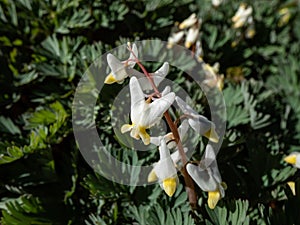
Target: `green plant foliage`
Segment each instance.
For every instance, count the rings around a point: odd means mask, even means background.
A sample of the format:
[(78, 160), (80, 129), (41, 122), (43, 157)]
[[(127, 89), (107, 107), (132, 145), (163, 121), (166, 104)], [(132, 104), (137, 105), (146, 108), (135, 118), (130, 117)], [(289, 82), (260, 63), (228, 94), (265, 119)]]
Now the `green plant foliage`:
[[(246, 37), (246, 27), (234, 29), (232, 19), (242, 1), (224, 1), (217, 7), (212, 6), (211, 0), (116, 1), (112, 0), (97, 1), (81, 0), (0, 0), (0, 194), (1, 224), (14, 225), (49, 224), (126, 224), (154, 225), (231, 224), (258, 224), (265, 225), (300, 224), (300, 189), (299, 170), (285, 163), (283, 158), (292, 152), (300, 151), (300, 5), (298, 0), (243, 1), (252, 6), (255, 34), (251, 39)], [(146, 186), (127, 186), (112, 182), (101, 176), (90, 167), (80, 153), (72, 131), (72, 103), (78, 82), (91, 64), (102, 55), (128, 41), (151, 39), (167, 41), (175, 23), (182, 21), (194, 12), (202, 21), (199, 38), (202, 44), (204, 62), (212, 65), (219, 61), (219, 73), (224, 75), (223, 95), (226, 103), (227, 120), (225, 136), (217, 160), (222, 177), (228, 186), (225, 196), (212, 211), (207, 206), (207, 194), (196, 188), (198, 204), (194, 210), (189, 205), (182, 177), (173, 198), (169, 198), (157, 184)], [(93, 110), (84, 106), (79, 109), (86, 115), (90, 115), (89, 119), (80, 121), (86, 127), (93, 128), (95, 119), (98, 133), (107, 150), (119, 160), (131, 165), (150, 165), (158, 160), (156, 150), (147, 152), (136, 152), (119, 143), (113, 129), (117, 122), (111, 116), (111, 105), (117, 93), (127, 82), (120, 85), (104, 86), (100, 101)], [(209, 107), (202, 90), (183, 72), (171, 65), (168, 77), (188, 92), (198, 111), (209, 117)], [(175, 58), (183, 69), (190, 69), (195, 63), (182, 54)], [(154, 56), (164, 61), (168, 53), (162, 52), (160, 46), (144, 46), (152, 51)], [(91, 93), (98, 98), (95, 79), (87, 90), (79, 89), (81, 93)], [(162, 64), (154, 62), (144, 62), (148, 71), (154, 71)], [(191, 160), (200, 160), (205, 146), (201, 144)], [(296, 196), (287, 184), (290, 180), (295, 182)], [(136, 182), (140, 171), (136, 170), (132, 175), (132, 182)], [(281, 14), (282, 9), (288, 9), (289, 18)], [(108, 167), (109, 162), (103, 162), (100, 166)], [(129, 171), (128, 167), (124, 164), (123, 171)]]

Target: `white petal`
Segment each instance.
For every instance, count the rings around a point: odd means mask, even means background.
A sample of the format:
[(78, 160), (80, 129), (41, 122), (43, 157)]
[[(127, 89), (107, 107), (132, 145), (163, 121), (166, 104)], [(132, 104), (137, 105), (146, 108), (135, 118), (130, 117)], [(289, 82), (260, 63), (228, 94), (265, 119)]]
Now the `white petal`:
[(195, 116), (200, 115), (195, 111), (187, 104), (183, 101), (180, 97), (176, 96), (175, 99), (178, 105), (183, 112), (185, 114), (192, 115), (190, 116)]
[[(176, 151), (171, 154), (171, 157), (175, 165), (176, 164), (181, 160), (180, 152), (179, 154), (178, 148)], [(184, 152), (187, 153), (188, 152), (188, 148), (184, 148)]]
[(168, 74), (169, 70), (169, 63), (167, 62), (165, 62), (158, 70), (153, 73), (150, 73), (150, 76), (152, 76), (154, 83), (156, 86), (157, 88), (161, 82), (161, 80), (162, 82), (167, 74)]
[(158, 137), (150, 137), (150, 143), (155, 145), (158, 146), (160, 145), (160, 141), (161, 137), (160, 136)]
[(212, 122), (207, 119), (206, 117), (199, 115), (197, 117), (192, 119), (188, 119), (188, 121), (190, 125), (196, 132), (201, 134), (202, 135), (207, 132), (212, 128)]
[(195, 26), (191, 27), (188, 31), (188, 32), (185, 42), (185, 47), (188, 48), (195, 43), (198, 37), (199, 31), (199, 26)]
[(136, 45), (135, 42), (132, 46), (132, 52), (131, 52), (128, 60), (128, 64), (130, 68), (133, 68), (135, 66), (136, 62), (135, 61), (137, 57), (138, 59), (138, 50)]
[(174, 177), (177, 173), (174, 163), (171, 158), (169, 150), (166, 145), (166, 143), (164, 139), (162, 139), (161, 142), (161, 144), (159, 148), (160, 158), (159, 162), (154, 166), (154, 170), (157, 176), (161, 181), (167, 178)]
[(140, 123), (142, 126), (149, 127), (153, 126), (156, 123), (160, 120), (163, 115), (164, 111), (165, 113), (169, 107), (173, 104), (175, 96), (175, 93), (172, 92), (156, 100), (150, 104), (148, 108), (144, 111), (143, 116), (141, 119)]
[(296, 154), (296, 162), (295, 167), (300, 168), (300, 153), (296, 152), (299, 154)]
[(201, 160), (201, 164), (202, 164), (204, 168), (211, 168), (212, 172), (212, 175), (216, 181), (216, 182), (221, 183), (222, 181), (222, 180), (218, 167), (216, 159), (216, 153), (212, 145), (211, 144), (207, 144), (204, 155), (204, 158), (205, 159)]
[(113, 55), (112, 54), (108, 54), (107, 56), (107, 60), (108, 64), (112, 71), (113, 76), (114, 76), (117, 81), (121, 81), (125, 79), (128, 75), (124, 64), (118, 59)]
[(178, 129), (180, 140), (181, 138), (181, 142), (183, 142), (185, 137), (187, 134), (189, 126), (188, 124), (188, 120), (184, 120), (181, 124)]
[(210, 168), (207, 168), (203, 169), (199, 166), (198, 166), (188, 163), (186, 167), (188, 173), (200, 188), (204, 191), (213, 191), (217, 190), (219, 185), (218, 184), (212, 175), (212, 172)]
[(164, 90), (163, 90), (161, 94), (163, 95), (161, 96), (165, 96), (170, 93), (171, 89), (170, 86), (166, 86)]
[[(137, 77), (140, 84), (142, 88), (142, 90), (152, 90), (153, 88), (149, 80), (146, 76), (146, 75), (136, 70), (132, 69), (129, 68), (128, 71), (129, 76), (133, 76)], [(149, 73), (150, 76), (152, 76), (154, 83), (156, 86), (157, 88), (161, 82), (169, 72), (169, 63), (165, 62), (157, 71), (153, 73)]]
[(153, 76), (165, 77), (168, 73), (169, 71), (169, 64), (168, 62), (164, 62), (164, 63), (158, 70), (153, 73), (150, 74)]
[(173, 46), (173, 45), (178, 43), (183, 37), (184, 35), (184, 31), (180, 31), (176, 33), (173, 33), (168, 39), (168, 43), (167, 47), (169, 48)]
[(199, 40), (196, 42), (195, 56), (197, 59), (198, 57), (198, 59), (203, 57), (203, 51), (202, 44)]
[(144, 94), (142, 90), (136, 77), (132, 77), (130, 80), (129, 87), (130, 85), (131, 104), (131, 118), (132, 122), (136, 124), (139, 123), (141, 116), (142, 113), (145, 107), (146, 102), (145, 104)]

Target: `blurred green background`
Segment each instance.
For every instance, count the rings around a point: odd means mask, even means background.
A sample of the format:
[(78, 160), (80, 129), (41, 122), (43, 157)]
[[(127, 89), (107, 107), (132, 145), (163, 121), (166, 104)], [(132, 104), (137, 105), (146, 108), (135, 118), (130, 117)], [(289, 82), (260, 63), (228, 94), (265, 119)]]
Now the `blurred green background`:
[[(210, 0), (113, 1), (71, 0), (0, 0), (0, 108), (0, 192), (1, 224), (13, 225), (46, 224), (175, 224), (179, 225), (200, 224), (279, 224), (300, 224), (300, 190), (299, 171), (283, 162), (283, 157), (294, 151), (300, 151), (300, 1), (261, 0), (243, 1), (253, 7), (255, 34), (252, 38), (245, 38), (246, 27), (235, 29), (231, 20), (242, 1), (225, 1), (215, 8)], [(95, 59), (113, 48), (130, 41), (150, 39), (167, 40), (176, 22), (181, 22), (192, 13), (203, 19), (200, 36), (204, 53), (203, 60), (211, 65), (218, 61), (220, 65), (219, 73), (225, 76), (223, 92), (227, 108), (227, 128), (224, 141), (218, 157), (218, 163), (222, 177), (228, 186), (225, 198), (220, 201), (214, 210), (207, 208), (207, 194), (197, 189), (199, 197), (199, 208), (193, 212), (190, 208), (184, 188), (181, 184), (172, 199), (165, 195), (158, 185), (143, 187), (131, 187), (112, 183), (94, 172), (86, 163), (80, 154), (72, 132), (71, 107), (76, 87), (82, 75)], [(120, 159), (135, 164), (141, 164), (153, 161), (153, 154), (141, 160), (135, 152), (127, 151), (115, 141), (110, 122), (109, 106), (112, 102), (107, 98), (95, 113), (99, 127), (108, 149)], [(170, 72), (178, 83), (189, 86), (184, 74), (176, 73), (174, 69)], [(288, 188), (287, 181), (296, 181), (296, 195)], [(190, 85), (191, 96), (201, 96), (201, 91)], [(113, 96), (115, 90), (109, 86), (106, 90), (108, 96)], [(203, 101), (195, 99), (201, 109)], [(200, 152), (193, 157), (200, 159)]]

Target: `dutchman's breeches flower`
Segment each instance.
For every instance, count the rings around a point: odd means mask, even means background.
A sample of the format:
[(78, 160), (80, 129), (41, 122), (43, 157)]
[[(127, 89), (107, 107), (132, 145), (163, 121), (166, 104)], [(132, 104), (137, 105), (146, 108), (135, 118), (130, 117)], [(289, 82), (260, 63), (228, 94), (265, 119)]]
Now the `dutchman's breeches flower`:
[(200, 115), (195, 111), (187, 104), (180, 98), (177, 95), (175, 99), (180, 108), (183, 112), (188, 118), (188, 122), (191, 127), (198, 133), (206, 137), (211, 141), (213, 142), (217, 142), (219, 141), (219, 137), (215, 130), (215, 124), (210, 121), (205, 117), (201, 115)]
[(137, 48), (135, 44), (133, 44), (132, 51), (129, 56), (128, 60), (122, 62), (117, 58), (114, 55), (110, 54), (107, 55), (107, 60), (108, 64), (111, 69), (111, 73), (106, 77), (104, 83), (109, 84), (115, 83), (116, 82), (120, 83), (123, 82), (124, 79), (129, 76), (128, 68), (129, 69), (131, 69), (136, 65), (135, 58), (138, 57), (138, 52)]
[(150, 137), (146, 130), (154, 125), (159, 122), (163, 115), (167, 110), (174, 102), (175, 95), (173, 92), (169, 93), (154, 101), (150, 103), (150, 101), (145, 101), (145, 97), (141, 87), (136, 77), (132, 77), (129, 84), (130, 88), (131, 102), (131, 118), (132, 124), (126, 124), (122, 126), (121, 131), (123, 133), (130, 131), (130, 136), (136, 139), (141, 138), (145, 145), (150, 144)]
[(213, 148), (210, 144), (208, 144), (205, 151), (205, 159), (201, 160), (198, 166), (188, 163), (186, 167), (188, 173), (196, 183), (203, 191), (208, 192), (208, 204), (209, 208), (214, 209), (220, 199), (224, 197), (225, 195), (226, 184), (222, 181), (220, 173), (217, 165), (216, 158)]
[(165, 141), (162, 137), (161, 140), (159, 148), (160, 160), (155, 164), (153, 169), (149, 175), (148, 177), (148, 181), (151, 182), (156, 180), (152, 179), (156, 177), (159, 181), (161, 187), (163, 188), (167, 195), (171, 197), (174, 193), (175, 193), (178, 180), (177, 175), (177, 169), (176, 171), (174, 160), (178, 160), (178, 157), (172, 156), (176, 159), (173, 160), (168, 149)]
[(194, 43), (196, 43), (199, 33), (200, 26), (198, 25), (201, 23), (197, 23), (199, 24), (196, 24), (190, 28), (189, 28), (186, 38), (185, 42), (185, 46), (186, 48), (190, 48)]

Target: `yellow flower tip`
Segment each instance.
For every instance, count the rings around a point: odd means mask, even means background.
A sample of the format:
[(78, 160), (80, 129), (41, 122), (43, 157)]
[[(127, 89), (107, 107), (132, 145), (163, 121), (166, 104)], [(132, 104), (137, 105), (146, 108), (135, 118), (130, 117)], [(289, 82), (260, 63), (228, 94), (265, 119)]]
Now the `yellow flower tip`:
[(296, 163), (296, 155), (290, 155), (284, 158), (285, 163), (286, 162), (290, 164), (295, 165)]
[(139, 129), (139, 135), (142, 139), (142, 140), (145, 145), (149, 145), (150, 143), (150, 136), (146, 131), (146, 127), (144, 127), (140, 126)]
[(149, 183), (154, 182), (158, 180), (158, 178), (154, 170), (151, 170), (151, 171), (148, 176), (147, 180)]
[(287, 183), (291, 190), (293, 195), (296, 196), (295, 186), (295, 182), (291, 181), (289, 182), (287, 182)]
[(121, 128), (121, 133), (125, 133), (131, 130), (133, 126), (133, 125), (128, 124), (124, 124)]
[(185, 45), (186, 48), (190, 48), (193, 43), (189, 42), (186, 42)]
[(107, 84), (111, 84), (117, 82), (117, 81), (113, 75), (111, 74), (109, 74), (105, 79), (104, 83)]
[(218, 202), (221, 198), (221, 195), (219, 191), (217, 190), (218, 191), (214, 191), (208, 192), (208, 205), (210, 209), (214, 209)]
[(168, 178), (164, 180), (163, 183), (163, 188), (166, 193), (169, 197), (172, 197), (176, 190), (176, 178)]
[(204, 133), (205, 138), (206, 137), (211, 141), (215, 143), (218, 143), (219, 141), (219, 137), (214, 129), (212, 129), (208, 130), (208, 131)]

